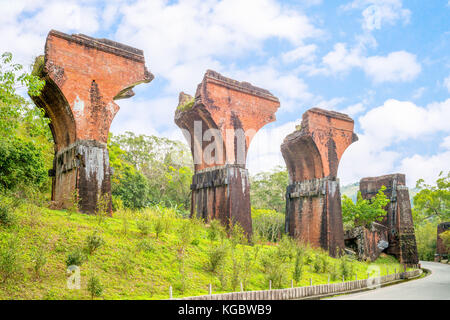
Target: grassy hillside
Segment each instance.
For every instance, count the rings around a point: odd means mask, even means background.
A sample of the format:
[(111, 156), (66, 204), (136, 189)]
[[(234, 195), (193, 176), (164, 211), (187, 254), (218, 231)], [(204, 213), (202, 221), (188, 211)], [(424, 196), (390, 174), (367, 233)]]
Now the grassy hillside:
[[(15, 209), (13, 223), (8, 226), (0, 224), (0, 299), (91, 299), (87, 289), (88, 279), (95, 274), (103, 286), (102, 299), (168, 299), (170, 284), (174, 289), (174, 297), (207, 294), (208, 283), (212, 283), (214, 292), (225, 292), (239, 289), (242, 280), (246, 290), (267, 289), (270, 278), (274, 287), (289, 287), (294, 273), (301, 274), (301, 279), (295, 284), (301, 286), (309, 285), (309, 278), (313, 279), (314, 284), (325, 283), (330, 273), (333, 281), (341, 281), (343, 273), (353, 279), (356, 272), (359, 279), (367, 278), (368, 263), (345, 259), (332, 259), (322, 251), (296, 245), (286, 238), (279, 245), (257, 242), (252, 246), (244, 245), (238, 231), (231, 237), (223, 236), (217, 225), (206, 226), (201, 222), (179, 217), (175, 211), (159, 207), (138, 213), (129, 211), (118, 212), (113, 218), (58, 211), (26, 204)], [(78, 250), (83, 250), (84, 257), (81, 266), (81, 289), (67, 289), (67, 257)], [(382, 275), (386, 272), (384, 266), (388, 266), (391, 271), (401, 268), (393, 257), (384, 256), (375, 263), (381, 267)], [(96, 243), (95, 239), (102, 238), (103, 244), (91, 254), (87, 253), (87, 237), (91, 235), (91, 244)], [(216, 262), (216, 268), (211, 267)]]

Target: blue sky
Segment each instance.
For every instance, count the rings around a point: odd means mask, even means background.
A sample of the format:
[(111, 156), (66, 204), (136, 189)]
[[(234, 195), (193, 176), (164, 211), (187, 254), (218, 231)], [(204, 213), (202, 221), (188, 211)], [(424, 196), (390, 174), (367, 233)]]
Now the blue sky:
[(193, 94), (206, 69), (213, 69), (227, 76), (268, 89), (280, 99), (281, 106), (276, 115), (277, 121), (266, 126), (257, 134), (249, 150), (248, 167), (252, 174), (284, 163), (279, 148), (284, 137), (294, 129), (307, 109), (317, 107), (348, 113), (355, 121), (355, 130), (361, 139), (349, 147), (342, 158), (338, 174), (343, 184), (354, 182), (363, 177), (399, 172), (406, 173), (408, 186), (413, 186), (419, 177), (433, 182), (440, 171), (450, 170), (450, 2), (446, 0), (358, 0), (336, 1), (307, 0), (287, 1), (263, 0), (202, 0), (165, 1), (161, 0), (131, 1), (114, 0), (102, 1), (0, 0), (2, 40), (0, 51), (11, 51), (19, 62), (29, 65), (35, 56), (43, 53), (46, 35), (50, 29), (112, 39), (144, 50), (148, 69), (157, 76), (153, 82), (135, 88), (136, 95), (132, 99), (117, 101), (121, 108), (110, 129), (114, 133), (131, 131), (183, 140), (181, 133), (172, 120), (180, 91)]

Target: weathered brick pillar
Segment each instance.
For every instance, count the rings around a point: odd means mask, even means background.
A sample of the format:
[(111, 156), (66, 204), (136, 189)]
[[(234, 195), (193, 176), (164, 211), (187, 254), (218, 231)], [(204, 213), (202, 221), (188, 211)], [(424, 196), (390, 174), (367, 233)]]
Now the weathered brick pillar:
[(448, 258), (449, 253), (450, 253), (448, 249), (445, 246), (440, 236), (440, 234), (448, 230), (450, 230), (450, 222), (443, 222), (437, 226), (437, 235), (436, 256), (436, 261), (439, 261), (444, 258)]
[(412, 216), (411, 209), (411, 204), (408, 189), (405, 184), (405, 174), (392, 174), (376, 177), (368, 177), (360, 180), (360, 188), (361, 194), (364, 199), (369, 199), (376, 195), (383, 185), (387, 188), (384, 192), (391, 202), (386, 206), (387, 215), (380, 223), (384, 225), (388, 228), (388, 240), (389, 244), (386, 253), (393, 255), (404, 264), (411, 265), (418, 264), (418, 256)]
[(77, 190), (80, 210), (86, 213), (93, 213), (96, 209), (99, 196), (105, 194), (110, 208), (110, 195), (111, 191), (109, 158), (107, 148), (107, 141), (110, 125), (120, 107), (113, 101), (134, 95), (132, 89), (135, 85), (153, 80), (153, 75), (147, 71), (142, 50), (137, 49), (106, 39), (96, 39), (81, 34), (69, 35), (53, 30), (49, 32), (45, 46), (45, 55), (36, 59), (33, 73), (44, 79), (46, 83), (40, 96), (32, 97), (36, 105), (44, 109), (51, 122), (50, 127), (55, 141), (55, 155), (53, 169), (48, 172), (53, 176), (52, 200), (59, 209), (71, 205), (73, 195)]
[(264, 125), (275, 120), (274, 114), (279, 107), (279, 100), (266, 90), (255, 87), (248, 83), (234, 80), (224, 77), (215, 71), (207, 70), (202, 82), (198, 86), (195, 98), (180, 92), (180, 102), (175, 114), (175, 122), (182, 130), (191, 148), (193, 156), (195, 171), (191, 188), (192, 192), (191, 201), (191, 216), (196, 216), (207, 220), (218, 219), (225, 225), (237, 222), (241, 225), (249, 237), (252, 231), (248, 172), (245, 166), (247, 153), (249, 146), (254, 134)]
[(312, 108), (304, 113), (300, 128), (286, 137), (280, 148), (289, 173), (289, 184), (286, 194), (286, 232), (295, 238), (309, 243), (314, 246), (328, 250), (331, 255), (336, 256), (344, 247), (344, 235), (342, 219), (341, 200), (337, 171), (340, 159), (347, 147), (358, 139), (357, 135), (353, 133), (354, 121), (346, 115), (338, 112), (328, 111), (317, 108)]

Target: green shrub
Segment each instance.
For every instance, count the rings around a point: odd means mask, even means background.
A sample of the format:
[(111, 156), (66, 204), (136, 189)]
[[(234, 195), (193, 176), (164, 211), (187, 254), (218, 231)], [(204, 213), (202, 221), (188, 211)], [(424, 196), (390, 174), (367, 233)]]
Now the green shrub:
[(146, 219), (142, 219), (144, 220), (138, 220), (136, 221), (136, 225), (142, 236), (146, 236), (149, 234), (151, 226), (149, 221)]
[(96, 275), (91, 274), (88, 280), (87, 287), (87, 289), (91, 296), (91, 299), (94, 299), (94, 297), (99, 297), (102, 295), (103, 291), (103, 287), (99, 279)]
[(21, 273), (20, 249), (20, 245), (17, 237), (14, 236), (8, 240), (5, 247), (0, 247), (0, 274), (2, 282), (6, 282), (10, 280), (15, 279), (13, 278)]
[(155, 250), (155, 244), (153, 240), (146, 238), (144, 239), (142, 239), (137, 245), (138, 250), (141, 250), (147, 252), (154, 252)]
[(94, 253), (93, 252), (103, 245), (104, 245), (104, 241), (102, 237), (99, 235), (98, 235), (97, 231), (94, 231), (93, 233), (87, 236), (86, 243), (86, 247), (87, 251), (90, 255)]
[(294, 266), (293, 279), (294, 281), (295, 279), (296, 283), (299, 283), (302, 277), (303, 271), (303, 261), (304, 251), (302, 248), (298, 247), (297, 246), (296, 250)]
[(125, 250), (120, 254), (119, 259), (119, 261), (117, 267), (120, 272), (124, 274), (127, 279), (129, 275), (134, 268), (134, 261), (133, 256), (129, 250)]
[(415, 233), (419, 260), (430, 261), (434, 261), (434, 257), (436, 252), (437, 226), (438, 222), (424, 222), (420, 224), (415, 226)]
[(212, 219), (209, 224), (209, 228), (207, 230), (207, 236), (208, 238), (211, 242), (216, 240), (220, 238), (220, 239), (224, 239), (225, 235), (225, 231), (220, 221), (216, 219)]
[(288, 277), (288, 265), (285, 263), (276, 250), (268, 250), (262, 254), (261, 258), (261, 262), (262, 270), (265, 276), (267, 283), (272, 282), (273, 287), (277, 288), (281, 288), (286, 281)]
[(154, 231), (157, 239), (158, 239), (160, 235), (164, 232), (164, 224), (163, 217), (158, 217), (154, 219), (153, 224)]
[(66, 258), (66, 263), (67, 267), (72, 266), (70, 265), (81, 266), (83, 262), (85, 259), (85, 257), (82, 251), (78, 248), (68, 253), (68, 254)]
[(36, 248), (35, 249), (32, 253), (32, 257), (33, 267), (35, 274), (36, 278), (40, 278), (42, 269), (45, 265), (47, 262), (47, 254), (45, 248), (41, 246)]
[[(1, 202), (0, 203), (0, 225), (9, 226), (13, 225), (16, 221), (16, 217), (14, 213), (14, 209), (12, 207), (9, 203)], [(2, 200), (1, 198), (0, 201)]]
[(340, 266), (341, 276), (343, 276), (346, 280), (351, 279), (354, 273), (353, 270), (353, 265), (350, 260), (347, 256), (344, 256), (340, 258)]
[(333, 263), (330, 269), (330, 277), (331, 281), (335, 281), (339, 279), (340, 275), (339, 269), (336, 264), (337, 263)]
[(42, 150), (37, 144), (23, 139), (16, 136), (11, 136), (7, 139), (0, 139), (0, 186), (8, 190), (14, 190), (17, 188), (23, 188), (23, 186), (29, 186), (37, 188), (41, 186), (47, 179), (47, 172), (44, 166), (45, 162)]
[(279, 240), (284, 230), (285, 222), (285, 218), (284, 214), (277, 212), (273, 210), (261, 209), (256, 209), (252, 208), (252, 220), (253, 228), (254, 232), (258, 234), (262, 238), (268, 241), (273, 242)]
[(177, 231), (178, 236), (180, 240), (180, 244), (183, 248), (187, 246), (190, 242), (191, 243), (195, 234), (196, 227), (195, 222), (189, 219), (184, 219), (186, 220), (183, 220)]
[(218, 271), (224, 264), (226, 256), (228, 251), (227, 247), (223, 244), (219, 245), (217, 245), (212, 247), (208, 252), (208, 261), (207, 270), (214, 273)]

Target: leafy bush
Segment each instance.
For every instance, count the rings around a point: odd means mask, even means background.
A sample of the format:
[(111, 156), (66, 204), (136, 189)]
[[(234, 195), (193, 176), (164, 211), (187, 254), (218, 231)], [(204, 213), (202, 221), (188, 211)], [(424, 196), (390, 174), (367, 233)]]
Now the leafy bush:
[(267, 284), (270, 280), (275, 288), (281, 288), (286, 281), (288, 277), (288, 265), (283, 260), (280, 256), (278, 250), (269, 250), (264, 252), (261, 256), (261, 262), (262, 270), (265, 276)]
[(137, 248), (140, 250), (142, 250), (146, 252), (151, 252), (155, 251), (155, 245), (154, 240), (153, 240), (146, 238), (144, 239), (142, 239), (139, 243), (138, 241)]
[(85, 257), (82, 251), (78, 248), (68, 253), (68, 254), (66, 258), (66, 263), (67, 267), (72, 266), (70, 265), (81, 266), (83, 262), (85, 259)]
[(87, 251), (90, 255), (96, 250), (104, 244), (104, 242), (103, 238), (99, 235), (98, 235), (97, 231), (94, 231), (92, 234), (88, 235), (87, 239), (86, 240), (86, 247)]
[(273, 170), (269, 172), (262, 172), (251, 177), (251, 187), (250, 191), (251, 205), (256, 209), (268, 209), (271, 211), (285, 213), (285, 197), (286, 187), (288, 184), (288, 173), (285, 167), (278, 166)]
[(13, 235), (6, 243), (6, 247), (0, 247), (0, 275), (2, 279), (2, 282), (6, 282), (13, 279), (16, 276), (21, 273), (21, 263), (19, 254), (20, 252), (20, 245), (17, 237)]
[(91, 296), (91, 299), (94, 299), (94, 297), (99, 297), (102, 295), (103, 291), (103, 287), (99, 279), (96, 275), (91, 274), (88, 280), (87, 289)]
[(42, 269), (44, 267), (47, 262), (47, 254), (45, 249), (44, 246), (38, 246), (32, 253), (32, 257), (33, 267), (35, 274), (36, 278), (40, 278)]
[(222, 244), (220, 245), (216, 245), (211, 248), (208, 252), (208, 259), (207, 270), (214, 273), (218, 271), (221, 267), (223, 267), (228, 250), (226, 246)]
[(225, 231), (220, 221), (216, 219), (212, 219), (209, 224), (209, 228), (207, 230), (207, 236), (208, 238), (211, 242), (216, 240), (220, 238), (222, 240), (223, 240), (225, 235)]
[(0, 197), (0, 225), (9, 226), (13, 225), (16, 221), (16, 217), (14, 213), (15, 208), (7, 198)]
[(0, 186), (8, 190), (12, 190), (25, 185), (36, 187), (36, 188), (42, 185), (47, 179), (47, 172), (44, 167), (45, 162), (42, 153), (42, 149), (35, 144), (18, 137), (11, 137), (6, 140), (0, 139)]
[(285, 222), (285, 218), (284, 214), (279, 213), (273, 210), (261, 209), (256, 209), (252, 208), (252, 217), (253, 231), (258, 234), (262, 238), (268, 241), (273, 242), (279, 240), (284, 230)]
[(136, 221), (136, 225), (142, 236), (145, 236), (149, 234), (151, 226), (150, 221), (146, 219), (141, 219), (143, 220), (138, 220)]
[(342, 196), (342, 213), (344, 225), (351, 227), (356, 226), (363, 226), (370, 227), (371, 223), (377, 221), (381, 221), (386, 216), (387, 212), (383, 209), (390, 201), (383, 192), (387, 188), (383, 185), (375, 197), (371, 199), (363, 199), (360, 191), (358, 191), (356, 204), (352, 200), (352, 199), (345, 195)]
[(119, 261), (117, 267), (118, 269), (121, 273), (125, 274), (125, 275), (127, 279), (130, 273), (134, 268), (134, 261), (133, 256), (130, 251), (126, 249), (127, 250), (122, 251), (119, 257)]
[(418, 255), (420, 260), (430, 261), (434, 261), (434, 257), (436, 252), (437, 228), (437, 222), (427, 221), (422, 223), (415, 226), (415, 232)]
[(344, 256), (340, 258), (340, 266), (341, 276), (348, 280), (349, 279), (353, 276), (354, 272), (353, 267), (350, 260), (347, 256)]
[(301, 247), (297, 247), (296, 249), (294, 267), (293, 278), (296, 282), (297, 283), (301, 280), (303, 272), (303, 267), (304, 263), (303, 261), (304, 251)]

